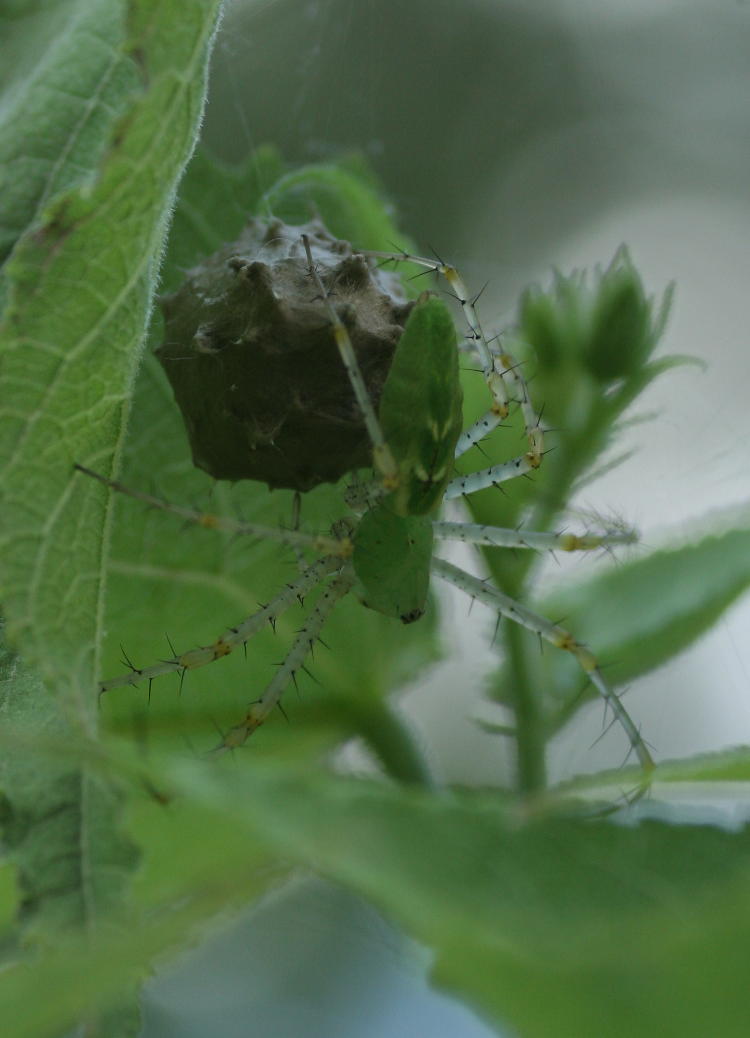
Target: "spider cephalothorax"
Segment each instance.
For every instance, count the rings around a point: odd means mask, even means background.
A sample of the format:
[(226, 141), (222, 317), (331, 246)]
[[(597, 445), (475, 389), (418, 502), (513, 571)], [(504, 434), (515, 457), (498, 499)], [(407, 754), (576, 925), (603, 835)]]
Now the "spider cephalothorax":
[(280, 221), (252, 219), (239, 237), (191, 270), (180, 289), (162, 300), (166, 338), (157, 352), (169, 378), (187, 428), (195, 464), (217, 479), (251, 479), (304, 492), (323, 482), (336, 482), (345, 474), (370, 463), (370, 444), (363, 418), (330, 332), (330, 323), (312, 292), (301, 235), (306, 234), (319, 275), (352, 343), (367, 391), (377, 407), (394, 353), (413, 303), (407, 300), (399, 278), (354, 253), (350, 244), (333, 237), (318, 220), (301, 227), (289, 227)]

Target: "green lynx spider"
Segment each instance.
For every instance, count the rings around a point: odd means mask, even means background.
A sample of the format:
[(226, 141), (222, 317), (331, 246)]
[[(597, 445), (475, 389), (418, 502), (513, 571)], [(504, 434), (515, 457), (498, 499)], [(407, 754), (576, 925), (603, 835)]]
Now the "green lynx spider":
[[(223, 736), (217, 751), (238, 747), (265, 721), (303, 665), (335, 605), (355, 589), (366, 605), (407, 622), (418, 619), (424, 608), (430, 572), (574, 657), (622, 726), (646, 776), (655, 765), (642, 736), (615, 691), (606, 682), (595, 656), (565, 629), (432, 552), (433, 538), (515, 549), (581, 551), (634, 541), (632, 532), (618, 530), (601, 534), (541, 533), (436, 519), (442, 501), (465, 496), (538, 469), (544, 454), (544, 434), (515, 358), (486, 339), (473, 302), (456, 268), (442, 262), (409, 254), (366, 251), (352, 253), (369, 266), (379, 261), (408, 262), (443, 276), (461, 307), (468, 326), (465, 346), (478, 358), (491, 403), (486, 413), (462, 432), (462, 398), (458, 373), (458, 349), (453, 319), (440, 299), (425, 294), (414, 306), (399, 342), (376, 413), (349, 335), (314, 258), (309, 236), (297, 230), (297, 243), (319, 306), (328, 321), (370, 439), (375, 481), (349, 490), (346, 500), (351, 512), (326, 534), (313, 535), (296, 530), (277, 529), (201, 513), (131, 489), (82, 467), (78, 468), (114, 489), (201, 526), (277, 542), (318, 556), (263, 607), (211, 643), (141, 669), (130, 664), (130, 672), (101, 682), (100, 692), (148, 681), (167, 673), (182, 674), (226, 656), (320, 585), (323, 589), (281, 665), (259, 699), (250, 704), (244, 717)], [(509, 413), (513, 403), (521, 409), (528, 448), (518, 457), (467, 475), (454, 477), (452, 462), (484, 439)]]

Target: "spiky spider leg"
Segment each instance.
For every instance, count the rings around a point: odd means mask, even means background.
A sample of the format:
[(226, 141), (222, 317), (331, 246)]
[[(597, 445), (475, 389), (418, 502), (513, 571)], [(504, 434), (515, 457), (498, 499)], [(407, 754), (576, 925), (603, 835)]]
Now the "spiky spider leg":
[[(572, 654), (606, 703), (612, 707), (615, 718), (623, 727), (646, 773), (646, 779), (640, 790), (645, 793), (649, 772), (655, 765), (637, 728), (616, 694), (605, 681), (595, 657), (564, 628), (547, 620), (498, 590), (490, 588), (483, 582), (445, 561), (435, 559), (432, 570), (474, 598), (478, 598), (498, 611), (498, 617), (504, 616), (534, 632), (552, 644)], [(546, 533), (508, 529), (477, 524), (438, 521), (433, 524), (433, 532), (438, 539), (456, 540), (477, 545), (536, 550), (587, 551), (636, 542), (638, 534), (633, 530), (616, 530), (601, 534)]]
[(604, 679), (596, 657), (563, 627), (550, 621), (526, 607), (498, 589), (494, 588), (443, 559), (433, 559), (432, 570), (443, 579), (457, 587), (474, 599), (481, 601), (500, 614), (532, 631), (551, 644), (570, 653), (593, 684), (602, 698), (611, 708), (615, 717), (625, 732), (646, 776), (646, 782), (655, 765), (647, 746), (638, 729), (620, 699)]
[[(517, 364), (507, 353), (503, 357), (509, 362), (506, 371), (506, 376), (511, 370), (520, 394), (518, 400), (524, 420), (530, 450), (505, 462), (457, 477), (447, 484), (445, 494), (446, 499), (461, 497), (535, 471), (541, 463), (544, 452), (543, 433), (539, 417), (534, 411), (529, 398), (526, 384), (517, 369)], [(498, 423), (492, 421), (494, 414), (490, 411), (479, 419), (460, 437), (456, 448), (455, 457), (459, 457), (472, 446), (479, 443)]]
[(353, 568), (348, 564), (321, 594), (313, 610), (298, 633), (292, 646), (273, 678), (266, 687), (259, 700), (251, 704), (245, 716), (240, 723), (229, 730), (213, 753), (219, 753), (239, 747), (264, 722), (275, 707), (280, 705), (282, 694), (306, 660), (335, 606), (348, 594), (356, 580)]
[(508, 416), (511, 402), (518, 402), (522, 412), (529, 450), (502, 466), (485, 470), (484, 482), (475, 481), (465, 490), (457, 480), (450, 496), (459, 496), (534, 470), (540, 466), (544, 453), (543, 432), (530, 400), (526, 384), (516, 360), (506, 351), (493, 351), (483, 331), (472, 299), (462, 278), (455, 267), (442, 261), (421, 257), (404, 252), (395, 253), (373, 250), (361, 250), (360, 255), (396, 262), (409, 262), (419, 265), (444, 277), (461, 307), (470, 330), (466, 340), (471, 343), (479, 358), (483, 374), (492, 398), (492, 407), (460, 436), (454, 456), (459, 457), (488, 434)]
[(600, 534), (586, 533), (582, 534), (566, 533), (547, 533), (461, 522), (435, 521), (432, 525), (434, 535), (441, 539), (456, 540), (481, 546), (503, 547), (507, 548), (572, 552), (589, 551), (612, 546), (634, 544), (638, 539), (636, 531), (627, 529), (613, 530)]
[(352, 546), (347, 538), (338, 539), (324, 535), (312, 535), (296, 530), (271, 527), (242, 521), (177, 505), (159, 497), (132, 489), (119, 482), (108, 478), (76, 462), (74, 468), (104, 484), (115, 491), (143, 502), (150, 507), (176, 516), (188, 522), (208, 529), (265, 540), (273, 540), (297, 549), (307, 548), (318, 553), (332, 554), (345, 558), (351, 555)]
[[(521, 366), (509, 352), (503, 350), (492, 353), (505, 381), (515, 388), (514, 400), (520, 406), (525, 428), (525, 434), (530, 447), (526, 457), (529, 471), (538, 468), (544, 453), (544, 438), (540, 418), (532, 406), (526, 382), (521, 373)], [(455, 458), (460, 457), (496, 428), (502, 421), (495, 409), (491, 408), (462, 433), (456, 445)], [(472, 341), (472, 352), (475, 352)]]
[(307, 567), (295, 581), (289, 583), (268, 603), (236, 626), (225, 630), (212, 644), (187, 651), (145, 668), (139, 668), (128, 661), (130, 672), (99, 683), (100, 694), (122, 686), (134, 686), (147, 681), (150, 685), (154, 678), (170, 673), (183, 674), (229, 655), (237, 646), (242, 645), (269, 623), (274, 624), (279, 617), (332, 574), (338, 573), (338, 577), (326, 588), (281, 665), (259, 701), (253, 703), (240, 724), (231, 728), (214, 753), (240, 746), (280, 702), (283, 691), (303, 664), (333, 608), (350, 589), (354, 581), (353, 571), (346, 561), (353, 549), (348, 536), (335, 538), (261, 526), (206, 514), (174, 505), (160, 498), (131, 489), (77, 464), (77, 469), (116, 490), (161, 510), (174, 514), (203, 527), (276, 540), (297, 549), (306, 548), (330, 553)]
[(410, 262), (423, 267), (444, 277), (448, 283), (461, 307), (470, 330), (469, 338), (474, 342), (482, 364), (483, 374), (491, 394), (499, 421), (508, 416), (510, 399), (503, 374), (499, 371), (491, 352), (477, 315), (473, 300), (456, 268), (439, 260), (421, 257), (404, 252), (392, 252), (373, 250), (360, 250), (359, 254), (367, 257), (396, 262)]
[(191, 650), (145, 668), (138, 668), (132, 665), (129, 673), (100, 682), (100, 694), (122, 686), (134, 686), (168, 673), (182, 674), (213, 662), (230, 654), (237, 646), (245, 644), (250, 638), (269, 623), (274, 624), (279, 617), (329, 576), (341, 569), (343, 562), (342, 557), (328, 555), (314, 562), (294, 581), (287, 584), (271, 601), (238, 625), (224, 631), (212, 644)]

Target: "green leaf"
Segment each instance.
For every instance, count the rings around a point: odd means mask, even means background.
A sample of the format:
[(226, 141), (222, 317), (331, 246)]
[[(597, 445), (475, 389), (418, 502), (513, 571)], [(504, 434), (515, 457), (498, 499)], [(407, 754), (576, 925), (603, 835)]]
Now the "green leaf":
[(5, 938), (14, 925), (17, 915), (20, 899), (18, 872), (14, 865), (9, 861), (2, 861), (0, 865), (0, 939)]
[(160, 286), (162, 293), (173, 292), (184, 278), (186, 270), (236, 236), (247, 220), (248, 214), (258, 209), (264, 194), (282, 175), (284, 167), (281, 157), (273, 147), (268, 146), (256, 149), (242, 166), (230, 166), (222, 163), (199, 145), (180, 184), (178, 204), (175, 210), (168, 242), (168, 249)]
[[(526, 1036), (605, 1034), (618, 1038), (647, 1033), (686, 1038), (715, 1032), (738, 1038), (746, 1033), (745, 948), (750, 937), (750, 829), (734, 834), (706, 827), (679, 828), (649, 821), (633, 827), (561, 818), (522, 819), (509, 801), (483, 792), (440, 796), (313, 773), (304, 763), (269, 765), (245, 756), (222, 767), (183, 760), (153, 771), (154, 786), (177, 796), (167, 806), (143, 799), (131, 812), (131, 832), (150, 848), (139, 888), (141, 905), (128, 931), (114, 940), (104, 932), (94, 950), (73, 944), (64, 953), (46, 952), (28, 970), (0, 972), (0, 1015), (24, 1021), (23, 1036), (51, 1035), (89, 1004), (106, 1005), (137, 975), (141, 960), (175, 947), (222, 905), (232, 908), (271, 879), (263, 848), (289, 864), (300, 863), (364, 895), (435, 953), (434, 981), (467, 1001), (499, 1026), (510, 1025)], [(41, 989), (49, 996), (41, 1001), (31, 994)]]
[(160, 806), (152, 801), (137, 803), (130, 815), (132, 834), (150, 847), (136, 891), (138, 896), (126, 919), (113, 920), (95, 934), (97, 940), (70, 937), (62, 946), (43, 948), (31, 963), (7, 965), (0, 974), (0, 1013), (7, 1038), (57, 1038), (76, 1023), (85, 1025), (87, 1035), (124, 1037), (139, 1033), (123, 1013), (112, 1009), (144, 975), (146, 962), (182, 950), (189, 941), (199, 939), (207, 922), (214, 921), (218, 913), (245, 910), (247, 903), (285, 875), (285, 869), (269, 861), (267, 851), (242, 827), (218, 819), (195, 804)]
[[(26, 938), (31, 934), (42, 939), (56, 931), (93, 923), (118, 901), (134, 859), (133, 849), (115, 830), (118, 796), (98, 777), (82, 771), (70, 762), (53, 762), (30, 750), (34, 738), (57, 735), (65, 724), (55, 700), (44, 692), (32, 676), (23, 673), (18, 659), (3, 651), (0, 657), (0, 704), (5, 726), (0, 778), (3, 807), (0, 823), (4, 844), (19, 873)], [(16, 754), (8, 751), (11, 732), (19, 748)]]
[(4, 261), (19, 236), (31, 225), (39, 222), (46, 206), (61, 194), (77, 186), (93, 184), (114, 126), (127, 111), (139, 89), (139, 70), (136, 62), (124, 47), (126, 4), (110, 0), (47, 0), (41, 3), (18, 5), (16, 11), (0, 15), (0, 65), (5, 71), (3, 87), (5, 100), (0, 117), (0, 262)]
[[(89, 145), (90, 162), (98, 161), (100, 173), (96, 182), (69, 191), (46, 207), (40, 222), (18, 245), (7, 267), (9, 294), (2, 331), (0, 470), (3, 490), (0, 543), (2, 593), (8, 619), (8, 636), (68, 703), (78, 724), (92, 725), (94, 656), (102, 615), (102, 565), (107, 517), (102, 488), (73, 474), (73, 461), (89, 460), (106, 469), (119, 446), (128, 413), (128, 398), (151, 305), (160, 252), (175, 187), (193, 144), (203, 104), (207, 58), (217, 16), (218, 0), (133, 4), (121, 15), (119, 35), (108, 46), (130, 55), (138, 74), (139, 90), (120, 111), (121, 119), (98, 124), (98, 137)], [(79, 38), (67, 40), (67, 61), (79, 60)]]
[[(284, 175), (267, 191), (259, 207), (260, 214), (273, 215), (291, 224), (303, 224), (318, 214), (331, 233), (362, 249), (392, 250), (394, 241), (404, 242), (404, 237), (390, 215), (382, 193), (368, 168), (358, 159), (353, 159), (348, 163), (344, 162), (303, 166)], [(404, 248), (411, 248), (407, 238)]]
[[(750, 747), (739, 747), (677, 760), (659, 762), (653, 774), (653, 781), (658, 791), (664, 784), (690, 783), (690, 792), (699, 803), (707, 803), (705, 798), (715, 796), (717, 784), (728, 800), (734, 801), (742, 811), (750, 790)], [(610, 796), (618, 796), (624, 787), (630, 784), (636, 786), (642, 774), (636, 766), (620, 767), (592, 774), (577, 776), (556, 787), (556, 793), (593, 791)]]
[[(129, 396), (151, 307), (163, 239), (177, 182), (193, 146), (204, 100), (207, 62), (218, 13), (219, 0), (82, 2), (19, 6), (10, 39), (21, 44), (3, 108), (11, 191), (1, 195), (13, 215), (4, 225), (6, 250), (18, 239), (4, 272), (5, 308), (0, 329), (0, 593), (7, 613), (7, 638), (23, 652), (28, 671), (8, 662), (1, 698), (6, 730), (20, 735), (3, 748), (4, 838), (18, 870), (25, 937), (51, 945), (69, 931), (84, 930), (90, 935), (107, 927), (133, 862), (133, 849), (119, 831), (120, 796), (105, 777), (78, 763), (49, 760), (34, 745), (51, 733), (70, 742), (95, 735), (98, 721), (95, 679), (103, 619), (103, 576), (109, 521), (102, 487), (73, 476), (73, 462), (88, 458), (105, 468), (119, 449), (127, 417)], [(137, 1026), (133, 1009), (129, 1004), (100, 1016), (86, 1015), (88, 1034), (133, 1034)], [(23, 1027), (24, 1014), (5, 1017)]]
[[(111, 925), (113, 915), (122, 902), (138, 853), (120, 828), (121, 794), (104, 775), (86, 769), (74, 755), (46, 755), (41, 748), (42, 742), (61, 742), (69, 729), (58, 701), (44, 691), (35, 677), (24, 671), (19, 659), (0, 648), (0, 712), (3, 718), (3, 750), (0, 760), (0, 834), (8, 860), (1, 874), (6, 883), (12, 879), (16, 892), (15, 904), (4, 902), (2, 915), (15, 909), (4, 921), (8, 929), (5, 968), (15, 959), (8, 957), (8, 949), (33, 945), (35, 952), (53, 946), (82, 929), (90, 935)], [(92, 1035), (134, 1035), (138, 1028), (138, 1010), (132, 1001), (122, 1001), (117, 1007), (107, 1006), (104, 1015), (96, 1016), (85, 1006)]]
[(668, 762), (658, 767), (658, 782), (703, 782), (750, 783), (750, 748), (734, 748), (729, 750), (692, 757), (682, 761)]
[(677, 1038), (714, 1033), (742, 1038), (747, 1030), (746, 950), (750, 936), (750, 829), (734, 834), (704, 827), (677, 828), (648, 821), (632, 828), (603, 823), (550, 820), (524, 824), (493, 797), (482, 794), (438, 798), (346, 780), (314, 780), (249, 768), (228, 784), (204, 771), (182, 772), (188, 793), (244, 825), (286, 858), (299, 861), (368, 897), (436, 953), (435, 981), (466, 998), (498, 1024), (509, 1024), (527, 1037), (605, 1035), (621, 1038), (650, 1033)]
[[(704, 538), (694, 544), (658, 551), (634, 561), (619, 563), (587, 581), (568, 585), (543, 601), (540, 607), (545, 616), (566, 616), (566, 625), (596, 651), (598, 657), (607, 667), (607, 676), (614, 685), (623, 685), (667, 662), (711, 628), (724, 611), (750, 586), (750, 529), (737, 529)], [(546, 653), (540, 663), (540, 682), (548, 693), (548, 704), (557, 704), (549, 722), (558, 728), (583, 698), (595, 698), (596, 692), (587, 686), (585, 678), (562, 654)], [(496, 687), (500, 692), (511, 678), (502, 670)]]

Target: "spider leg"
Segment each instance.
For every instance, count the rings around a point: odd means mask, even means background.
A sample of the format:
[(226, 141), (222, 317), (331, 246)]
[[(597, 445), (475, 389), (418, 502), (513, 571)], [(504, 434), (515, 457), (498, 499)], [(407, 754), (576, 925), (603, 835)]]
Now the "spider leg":
[[(515, 400), (519, 405), (523, 418), (526, 436), (529, 446), (528, 452), (517, 460), (526, 459), (529, 469), (539, 468), (544, 452), (544, 438), (539, 416), (535, 411), (531, 402), (527, 384), (520, 371), (520, 365), (507, 350), (494, 354), (494, 360), (506, 382), (515, 388)], [(472, 447), (480, 442), (501, 423), (501, 416), (492, 407), (462, 433), (456, 445), (455, 458), (460, 457)]]
[(510, 399), (506, 382), (502, 373), (493, 356), (483, 331), (472, 299), (459, 273), (456, 268), (439, 260), (425, 258), (405, 253), (394, 253), (372, 250), (363, 250), (358, 254), (368, 257), (396, 261), (411, 262), (439, 274), (445, 278), (463, 311), (469, 330), (468, 338), (472, 341), (480, 358), (484, 377), (493, 399), (493, 407), (501, 420), (508, 415)]
[(516, 394), (515, 398), (519, 405), (524, 422), (525, 432), (529, 445), (529, 456), (532, 468), (539, 467), (544, 451), (543, 432), (540, 424), (541, 416), (535, 410), (531, 402), (527, 384), (521, 373), (521, 366), (509, 352), (503, 350), (496, 357), (496, 364), (499, 359), (504, 378), (515, 388)]
[(433, 570), (442, 578), (474, 598), (483, 602), (511, 620), (527, 628), (549, 643), (571, 653), (611, 710), (625, 732), (646, 776), (656, 766), (638, 728), (615, 692), (604, 679), (595, 656), (563, 627), (550, 621), (526, 607), (501, 591), (442, 559), (433, 559)]
[(524, 455), (509, 461), (464, 475), (456, 477), (447, 484), (444, 496), (447, 500), (469, 495), (481, 490), (529, 473), (534, 470), (528, 456)]
[(279, 616), (296, 603), (330, 574), (342, 568), (341, 557), (327, 556), (309, 566), (297, 580), (289, 583), (266, 605), (248, 617), (240, 624), (223, 632), (211, 645), (191, 650), (143, 669), (132, 666), (129, 673), (104, 681), (99, 685), (100, 694), (122, 686), (137, 685), (143, 681), (151, 682), (154, 678), (167, 673), (179, 673), (198, 668), (230, 654), (234, 648), (245, 643), (268, 623), (273, 624)]
[(636, 531), (627, 529), (610, 531), (600, 534), (547, 533), (460, 522), (435, 521), (432, 525), (435, 536), (442, 539), (457, 540), (476, 545), (535, 550), (588, 551), (612, 545), (633, 544), (638, 540)]
[(190, 523), (209, 529), (266, 540), (274, 540), (297, 549), (307, 548), (318, 553), (332, 554), (344, 559), (351, 554), (351, 543), (345, 538), (338, 540), (329, 536), (308, 534), (295, 529), (291, 530), (245, 522), (177, 505), (150, 494), (135, 490), (76, 463), (74, 468), (106, 485), (113, 490), (143, 502), (151, 507), (177, 516)]
[(542, 428), (531, 404), (526, 384), (520, 373), (518, 364), (510, 354), (504, 351), (493, 351), (482, 329), (475, 306), (476, 299), (471, 297), (461, 276), (456, 268), (439, 260), (425, 258), (405, 253), (400, 254), (369, 250), (364, 250), (359, 254), (368, 257), (415, 263), (444, 276), (463, 311), (469, 330), (467, 338), (477, 352), (492, 400), (491, 409), (460, 437), (456, 450), (456, 458), (494, 428), (509, 414), (511, 401), (517, 401), (522, 410), (529, 449), (522, 459), (527, 466), (526, 471), (538, 468), (544, 453)]
[(241, 746), (254, 731), (262, 725), (274, 708), (280, 705), (281, 696), (298, 671), (303, 668), (305, 659), (310, 653), (334, 607), (350, 591), (356, 580), (353, 568), (348, 564), (322, 593), (313, 610), (298, 633), (288, 654), (258, 701), (251, 704), (243, 720), (228, 731), (214, 751), (218, 753)]

